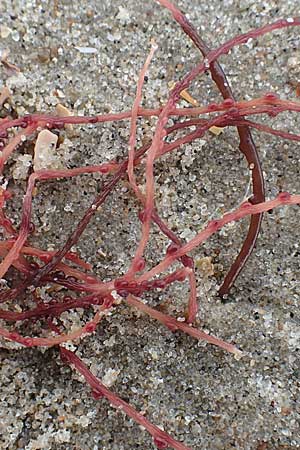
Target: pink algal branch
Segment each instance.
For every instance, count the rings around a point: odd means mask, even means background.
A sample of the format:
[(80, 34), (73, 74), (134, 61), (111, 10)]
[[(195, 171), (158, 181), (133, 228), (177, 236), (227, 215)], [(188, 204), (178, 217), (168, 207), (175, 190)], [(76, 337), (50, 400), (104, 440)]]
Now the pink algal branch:
[[(136, 96), (134, 103), (132, 112), (129, 145), (129, 152), (127, 172), (130, 184), (134, 192), (144, 206), (146, 202), (145, 197), (137, 185), (135, 180), (134, 173), (135, 148), (136, 140), (136, 122), (138, 115), (138, 110), (142, 95), (142, 89), (146, 73), (157, 47), (152, 44), (151, 50), (142, 69), (138, 80)], [(198, 310), (196, 296), (196, 282), (193, 268), (189, 268), (187, 273), (190, 285), (190, 296), (188, 306), (188, 312), (187, 319), (189, 323), (194, 321)], [(130, 267), (126, 274), (126, 278), (130, 278), (131, 275), (142, 270), (145, 264), (140, 252), (138, 249)], [(156, 212), (152, 210), (151, 215), (152, 220), (156, 223), (160, 223), (166, 228), (159, 219)], [(175, 239), (177, 245), (182, 243)]]
[(178, 258), (190, 252), (226, 225), (233, 221), (236, 221), (247, 216), (264, 212), (271, 210), (274, 208), (284, 205), (295, 205), (300, 204), (300, 195), (291, 195), (286, 192), (281, 192), (275, 199), (266, 201), (260, 204), (253, 205), (248, 202), (243, 203), (239, 208), (232, 212), (225, 214), (221, 219), (210, 221), (203, 231), (199, 233), (192, 239), (172, 254), (167, 255), (159, 264), (139, 277), (137, 281), (141, 282), (146, 281), (158, 274), (167, 270), (174, 262)]
[[(144, 82), (144, 79), (155, 51), (157, 50), (157, 46), (152, 44), (151, 50), (141, 71), (138, 79), (136, 97), (133, 106), (131, 120), (131, 125), (129, 143), (129, 148), (128, 165), (127, 169), (129, 182), (137, 198), (144, 204), (146, 200), (140, 189), (136, 183), (134, 172), (135, 147), (136, 143), (136, 123), (138, 116), (138, 111), (142, 96), (142, 90)], [(141, 240), (130, 266), (127, 272), (126, 276), (131, 277), (134, 273), (143, 269), (144, 262), (143, 259), (143, 251), (147, 242), (148, 238), (150, 219), (149, 219), (147, 227), (143, 227), (142, 236)], [(149, 152), (152, 150), (150, 145)], [(146, 175), (146, 181), (147, 179), (147, 173)]]
[(141, 102), (142, 96), (142, 91), (144, 80), (155, 51), (157, 50), (157, 45), (152, 45), (148, 56), (140, 73), (137, 85), (136, 97), (133, 105), (131, 117), (131, 122), (129, 143), (128, 162), (127, 170), (128, 176), (129, 181), (133, 190), (137, 197), (141, 195), (140, 189), (137, 186), (134, 174), (134, 164), (136, 148), (135, 149), (136, 143), (137, 119), (138, 118), (139, 106)]
[(24, 337), (15, 331), (10, 331), (0, 328), (0, 336), (12, 341), (19, 343), (27, 347), (50, 347), (64, 343), (69, 341), (73, 341), (94, 332), (96, 328), (104, 314), (103, 313), (112, 306), (114, 300), (111, 296), (107, 296), (107, 301), (104, 301), (103, 305), (100, 306), (93, 319), (92, 319), (83, 326), (72, 332), (65, 334), (60, 334), (59, 336), (55, 336), (46, 338), (30, 337)]
[[(36, 181), (43, 181), (53, 179), (72, 177), (86, 173), (103, 172), (103, 166), (92, 166), (90, 167), (85, 167), (72, 169), (58, 170), (41, 170), (33, 173), (29, 178), (27, 189), (23, 203), (23, 211), (20, 229), (18, 236), (8, 253), (0, 265), (0, 278), (4, 278), (3, 277), (11, 265), (18, 257), (20, 252), (28, 237), (30, 229), (30, 221), (32, 209), (32, 197), (33, 191)], [(97, 209), (97, 205), (91, 209)], [(65, 252), (64, 257), (68, 252), (70, 249)]]
[[(100, 280), (98, 280), (96, 276), (89, 275), (73, 267), (71, 267), (63, 263), (59, 263), (56, 269), (63, 271), (66, 275), (75, 277), (87, 284), (91, 283), (91, 282), (100, 284)], [(57, 252), (53, 251), (47, 251), (43, 250), (30, 246), (23, 246), (20, 253), (26, 255), (38, 258), (42, 263), (49, 262)], [(65, 255), (65, 259), (86, 270), (92, 270), (91, 264), (85, 262), (77, 255), (70, 252)], [(12, 240), (8, 240), (0, 243), (0, 254), (3, 258), (7, 254), (8, 250), (12, 248), (14, 241)], [(19, 258), (11, 265), (15, 265), (16, 261), (20, 262), (20, 255)]]
[[(191, 240), (184, 245), (173, 252), (169, 253), (164, 260), (155, 267), (137, 278), (138, 282), (142, 284), (154, 276), (166, 270), (179, 258), (185, 255), (210, 237), (228, 223), (239, 220), (249, 215), (267, 211), (283, 205), (293, 205), (300, 204), (300, 195), (290, 195), (287, 191), (278, 195), (276, 199), (267, 201), (261, 204), (253, 205), (247, 202), (241, 205), (238, 209), (233, 212), (225, 214), (221, 219), (211, 221), (204, 230)], [(0, 335), (10, 340), (13, 340), (27, 346), (51, 346), (79, 338), (85, 333), (89, 333), (94, 331), (102, 316), (103, 311), (112, 306), (114, 300), (107, 291), (105, 294), (110, 300), (108, 305), (106, 301), (90, 322), (80, 329), (66, 335), (62, 335), (52, 338), (33, 338), (23, 337), (18, 333), (0, 329)], [(203, 332), (199, 332), (196, 336), (222, 348), (235, 353), (240, 352), (234, 347)], [(159, 316), (157, 311), (156, 319), (165, 324), (167, 322), (173, 326), (177, 321), (169, 316), (163, 315)], [(172, 281), (179, 280), (183, 280), (186, 276), (186, 269), (182, 269), (174, 273)], [(180, 327), (178, 324), (177, 328), (191, 334), (189, 326)], [(126, 284), (119, 284), (118, 287), (126, 291)], [(138, 284), (135, 284), (132, 288), (138, 288)], [(192, 336), (196, 337), (195, 332)], [(146, 312), (151, 315), (149, 311)], [(232, 350), (227, 349), (232, 348)]]
[[(226, 99), (220, 103), (210, 103), (206, 106), (199, 107), (183, 108), (174, 107), (170, 110), (169, 117), (189, 117), (221, 112), (228, 112), (231, 119), (244, 116), (253, 115), (270, 114), (272, 117), (286, 111), (300, 112), (300, 104), (296, 101), (281, 99), (274, 93), (266, 93), (264, 96), (247, 101), (234, 101)], [(3, 120), (0, 124), (0, 133), (5, 133), (8, 129), (21, 126), (25, 126), (27, 122), (31, 124), (31, 133), (25, 132), (26, 126), (19, 134), (15, 136), (16, 140), (6, 151), (5, 146), (1, 152), (2, 158), (1, 163), (4, 164), (10, 155), (26, 136), (30, 135), (38, 128), (59, 129), (69, 124), (75, 125), (96, 124), (111, 122), (118, 120), (130, 120), (133, 111), (128, 111), (124, 113), (120, 113), (97, 115), (89, 117), (81, 116), (70, 116), (62, 117), (42, 114), (36, 115), (29, 115), (22, 118), (9, 120)], [(160, 115), (162, 108), (148, 109), (138, 108), (138, 117), (155, 117)], [(114, 171), (120, 166), (112, 161), (108, 171)], [(4, 159), (3, 154), (7, 156)]]
[(172, 438), (171, 436), (153, 424), (144, 416), (110, 390), (97, 378), (96, 378), (83, 362), (72, 352), (63, 347), (60, 347), (60, 351), (63, 362), (72, 366), (84, 377), (87, 383), (91, 388), (93, 397), (98, 400), (104, 397), (118, 410), (123, 412), (133, 419), (137, 423), (146, 429), (153, 438), (156, 446), (160, 449), (164, 449), (170, 447), (176, 450), (191, 450), (190, 448)]
[[(20, 144), (24, 142), (24, 138), (26, 140), (27, 137), (33, 134), (38, 126), (36, 123), (32, 125), (25, 128), (27, 129), (23, 129), (17, 133), (3, 149), (0, 155), (0, 175), (2, 175), (5, 163), (13, 152)], [(1, 121), (0, 123), (0, 130), (1, 128)], [(1, 132), (5, 134), (5, 131)]]
[(176, 319), (152, 308), (142, 302), (138, 299), (131, 295), (126, 298), (127, 303), (131, 306), (135, 307), (156, 320), (160, 322), (168, 328), (173, 332), (178, 330), (182, 331), (199, 340), (203, 340), (211, 344), (221, 348), (225, 350), (238, 356), (242, 356), (242, 352), (233, 345), (223, 341), (202, 331), (192, 327), (186, 323), (179, 321)]

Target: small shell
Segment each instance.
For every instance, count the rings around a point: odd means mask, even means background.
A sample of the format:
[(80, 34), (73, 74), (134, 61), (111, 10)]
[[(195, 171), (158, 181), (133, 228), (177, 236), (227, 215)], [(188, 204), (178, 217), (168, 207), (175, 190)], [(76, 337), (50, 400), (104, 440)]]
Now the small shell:
[(34, 150), (34, 161), (33, 159), (34, 172), (43, 169), (55, 169), (59, 168), (59, 160), (58, 156), (54, 152), (58, 140), (58, 136), (48, 130), (42, 130), (38, 135)]
[(219, 135), (224, 132), (224, 129), (221, 127), (213, 126), (209, 128), (209, 131), (213, 134), (218, 136)]
[[(60, 104), (57, 104), (55, 108), (56, 110), (56, 114), (60, 117), (67, 117), (72, 116), (72, 114), (68, 108), (67, 108), (63, 105), (59, 103)], [(66, 123), (65, 128), (67, 131), (69, 136), (72, 136), (73, 134), (73, 125), (71, 124), (67, 124)]]

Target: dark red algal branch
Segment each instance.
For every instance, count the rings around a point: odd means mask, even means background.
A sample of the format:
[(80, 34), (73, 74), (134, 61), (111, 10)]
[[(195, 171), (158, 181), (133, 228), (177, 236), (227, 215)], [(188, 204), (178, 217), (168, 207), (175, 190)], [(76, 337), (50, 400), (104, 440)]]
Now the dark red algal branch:
[(83, 297), (75, 298), (68, 296), (63, 297), (62, 301), (58, 301), (52, 300), (49, 303), (41, 302), (36, 308), (22, 312), (15, 312), (3, 310), (0, 309), (0, 318), (10, 322), (24, 321), (34, 319), (45, 317), (59, 317), (63, 312), (68, 311), (75, 309), (82, 308), (88, 308), (92, 305), (99, 305), (103, 304), (104, 299), (100, 297), (93, 295)]
[[(240, 139), (240, 149), (247, 159), (248, 165), (251, 169), (253, 192), (253, 196), (251, 200), (254, 204), (263, 202), (265, 198), (263, 174), (258, 154), (249, 127), (245, 125), (238, 125), (237, 128)], [(241, 249), (236, 259), (232, 265), (221, 286), (219, 292), (221, 296), (227, 294), (241, 271), (245, 265), (253, 250), (259, 234), (262, 218), (262, 214), (251, 216), (250, 226), (248, 232)], [(201, 52), (205, 58), (211, 51), (207, 44), (203, 41), (194, 27), (188, 20), (183, 13), (167, 0), (158, 0), (160, 3), (171, 11), (175, 19)], [(220, 64), (215, 60), (209, 66), (212, 77), (220, 91), (224, 99), (228, 99), (235, 100), (232, 90), (225, 74)]]

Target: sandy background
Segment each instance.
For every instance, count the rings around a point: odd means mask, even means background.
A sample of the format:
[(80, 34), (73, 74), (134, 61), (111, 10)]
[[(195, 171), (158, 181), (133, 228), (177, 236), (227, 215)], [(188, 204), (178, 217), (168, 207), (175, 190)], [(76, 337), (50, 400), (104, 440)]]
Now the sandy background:
[[(231, 355), (179, 333), (175, 334), (123, 305), (105, 319), (94, 335), (77, 344), (77, 352), (97, 376), (114, 381), (112, 389), (175, 437), (196, 450), (237, 449), (300, 449), (299, 279), (299, 207), (281, 209), (266, 214), (256, 251), (225, 303), (218, 298), (217, 289), (239, 248), (247, 228), (247, 220), (226, 228), (194, 253), (198, 266), (197, 274), (200, 311), (198, 326), (225, 340), (233, 342), (247, 354), (239, 362)], [(20, 75), (12, 76), (0, 67), (0, 88), (7, 84), (13, 94), (10, 110), (20, 114), (42, 111), (53, 112), (56, 104), (61, 103), (78, 115), (131, 109), (138, 72), (149, 49), (150, 38), (155, 38), (159, 46), (144, 89), (144, 106), (158, 106), (168, 95), (168, 83), (179, 78), (200, 59), (198, 53), (169, 15), (154, 2), (96, 0), (50, 1), (3, 0), (0, 4), (0, 50), (10, 49), (9, 60), (21, 69)], [(129, 419), (110, 407), (106, 401), (95, 402), (81, 379), (61, 363), (55, 349), (18, 349), (2, 341), (0, 351), (0, 449), (144, 450), (153, 448), (151, 437)], [(235, 130), (226, 130), (221, 136), (211, 134), (156, 163), (157, 201), (160, 214), (183, 239), (188, 239), (201, 229), (208, 219), (238, 205), (244, 197), (249, 180), (249, 171), (238, 149), (238, 139)], [(248, 99), (273, 89), (284, 98), (295, 98), (294, 82), (300, 81), (299, 29), (288, 29), (269, 35), (233, 51), (221, 60), (237, 97)], [(109, 279), (123, 273), (134, 250), (139, 234), (136, 203), (123, 180), (89, 226), (77, 247), (81, 256), (92, 264), (99, 277)], [(178, 3), (213, 48), (237, 34), (277, 19), (299, 14), (298, 0), (279, 1), (187, 0)], [(100, 189), (102, 177), (84, 176), (76, 179), (40, 185), (34, 201), (35, 243), (43, 248), (58, 248)], [(97, 163), (125, 155), (127, 150), (128, 122), (94, 127), (77, 127), (78, 133), (67, 137), (59, 152), (63, 165), (70, 167)], [(299, 145), (253, 132), (263, 164), (268, 197), (272, 197), (282, 190), (300, 193)], [(147, 296), (151, 306), (163, 304), (171, 314), (181, 316), (187, 297), (187, 286), (176, 284), (165, 293)], [(10, 212), (17, 225), (25, 182), (13, 176), (21, 154), (30, 154), (30, 144), (9, 160), (6, 175), (16, 196)], [(202, 103), (221, 98), (206, 74), (194, 84), (191, 93)], [(168, 242), (155, 230), (146, 257), (150, 268), (164, 253)], [(294, 132), (299, 131), (299, 118), (290, 113), (265, 122)], [(151, 136), (153, 121), (139, 121), (139, 140)], [(207, 275), (201, 262), (204, 257), (211, 258), (215, 274)], [(71, 316), (71, 325), (80, 320), (80, 314)], [(95, 49), (94, 53), (85, 53), (84, 46)]]

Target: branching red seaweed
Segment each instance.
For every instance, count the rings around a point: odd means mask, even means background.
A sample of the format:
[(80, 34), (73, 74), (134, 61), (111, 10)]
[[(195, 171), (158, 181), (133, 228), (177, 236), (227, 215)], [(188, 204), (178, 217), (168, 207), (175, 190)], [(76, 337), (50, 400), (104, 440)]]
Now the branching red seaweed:
[[(275, 199), (265, 200), (264, 183), (259, 156), (250, 132), (250, 128), (292, 141), (300, 141), (300, 135), (276, 129), (250, 119), (265, 114), (273, 117), (283, 112), (300, 112), (300, 102), (281, 99), (272, 93), (247, 101), (236, 101), (218, 59), (236, 46), (275, 30), (300, 25), (300, 18), (284, 19), (235, 37), (214, 50), (210, 50), (191, 23), (169, 0), (157, 0), (160, 5), (168, 9), (205, 58), (182, 78), (171, 91), (163, 107), (147, 109), (141, 107), (143, 83), (156, 49), (154, 42), (145, 63), (140, 72), (132, 110), (113, 114), (101, 114), (89, 117), (79, 116), (60, 117), (49, 114), (32, 114), (21, 117), (0, 119), (0, 134), (1, 144), (0, 171), (3, 181), (0, 191), (0, 223), (4, 238), (0, 244), (0, 278), (4, 278), (12, 267), (19, 275), (16, 287), (3, 287), (0, 296), (0, 302), (6, 306), (0, 310), (1, 327), (0, 336), (27, 347), (58, 347), (63, 361), (72, 366), (84, 377), (96, 400), (104, 397), (115, 407), (123, 411), (151, 434), (157, 448), (189, 449), (185, 445), (175, 440), (111, 391), (90, 371), (77, 355), (64, 347), (64, 343), (80, 339), (94, 332), (104, 315), (113, 307), (117, 309), (122, 302), (148, 315), (174, 332), (179, 330), (199, 340), (203, 340), (237, 356), (242, 354), (237, 347), (192, 326), (198, 313), (197, 290), (194, 263), (190, 253), (227, 224), (249, 216), (251, 220), (249, 230), (239, 254), (225, 278), (220, 289), (220, 295), (227, 294), (252, 252), (258, 236), (263, 213), (280, 206), (300, 204), (300, 195), (280, 192)], [(239, 147), (251, 168), (253, 195), (233, 211), (211, 221), (193, 238), (188, 241), (181, 240), (160, 217), (156, 205), (154, 168), (157, 160), (185, 145), (200, 139), (212, 126), (237, 128), (240, 140)], [(97, 165), (61, 170), (45, 168), (32, 172), (27, 181), (27, 189), (23, 201), (20, 226), (17, 230), (6, 209), (7, 203), (14, 201), (4, 177), (7, 162), (26, 138), (36, 139), (41, 130), (61, 130), (67, 125), (94, 125), (125, 120), (130, 122), (128, 156), (122, 161), (103, 162)], [(92, 273), (92, 266), (71, 250), (77, 244), (96, 211), (106, 202), (115, 187), (123, 177), (128, 179), (130, 188), (140, 210), (141, 235), (127, 270), (109, 281), (104, 281)], [(104, 179), (101, 190), (72, 231), (61, 248), (56, 251), (43, 250), (30, 243), (33, 193), (38, 183), (67, 178), (98, 172)], [(162, 296), (167, 287), (176, 282), (188, 282), (190, 292), (183, 322), (151, 307), (143, 299), (143, 294), (159, 289)], [(178, 108), (180, 93), (189, 87), (193, 81), (208, 69), (223, 98), (221, 102), (198, 107)], [(165, 256), (156, 266), (146, 269), (145, 254), (153, 224), (170, 240)], [(63, 314), (80, 308), (93, 309), (94, 315), (74, 331), (61, 330), (53, 322)], [(139, 117), (157, 117), (155, 131), (150, 142), (138, 149), (136, 136)], [(18, 330), (18, 323), (35, 321), (38, 319), (49, 327), (48, 336), (23, 336)], [(46, 284), (62, 289), (53, 292), (51, 301), (46, 301), (39, 296), (39, 289)], [(144, 170), (145, 190), (139, 186), (135, 173), (136, 168)], [(19, 296), (23, 296), (29, 302), (15, 310)], [(4, 90), (0, 95), (0, 107), (9, 94)], [(171, 126), (168, 122), (170, 118), (184, 118)], [(67, 290), (73, 294), (62, 295)]]

